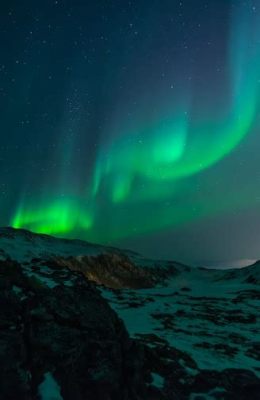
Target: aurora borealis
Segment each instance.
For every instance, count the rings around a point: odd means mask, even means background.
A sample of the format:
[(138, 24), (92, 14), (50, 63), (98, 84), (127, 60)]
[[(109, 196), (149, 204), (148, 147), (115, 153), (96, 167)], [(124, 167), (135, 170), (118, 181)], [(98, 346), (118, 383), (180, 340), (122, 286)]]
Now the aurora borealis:
[[(23, 8), (17, 0), (1, 6), (1, 24), (3, 48), (0, 70), (3, 82), (0, 87), (2, 124), (0, 156), (1, 162), (0, 185), (1, 224), (69, 238), (79, 238), (105, 244), (122, 245), (163, 257), (175, 257), (194, 262), (259, 256), (256, 242), (260, 237), (259, 211), (260, 205), (259, 123), (260, 99), (260, 0), (198, 0), (195, 7), (191, 0), (139, 1), (71, 1), (24, 1)], [(191, 235), (196, 226), (196, 240), (192, 244)], [(205, 255), (196, 243), (205, 243)], [(213, 235), (206, 232), (220, 224)], [(252, 242), (252, 231), (258, 239)], [(236, 232), (243, 226), (244, 234)]]

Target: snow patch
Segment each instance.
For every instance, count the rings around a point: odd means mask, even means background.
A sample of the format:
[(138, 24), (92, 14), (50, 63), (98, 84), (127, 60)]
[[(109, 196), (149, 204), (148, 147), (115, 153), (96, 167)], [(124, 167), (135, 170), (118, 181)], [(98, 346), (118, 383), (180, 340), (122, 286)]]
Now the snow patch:
[(156, 373), (151, 373), (153, 380), (153, 385), (160, 389), (162, 389), (164, 385), (164, 378), (158, 374)]
[(39, 385), (38, 392), (39, 395), (41, 400), (63, 400), (63, 398), (60, 393), (60, 387), (50, 372), (48, 372), (44, 374), (44, 378), (43, 382)]

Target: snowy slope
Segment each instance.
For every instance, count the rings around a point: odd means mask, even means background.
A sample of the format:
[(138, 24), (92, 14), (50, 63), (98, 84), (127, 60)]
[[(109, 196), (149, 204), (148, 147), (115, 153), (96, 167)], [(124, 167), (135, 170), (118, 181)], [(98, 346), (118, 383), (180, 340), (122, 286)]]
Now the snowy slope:
[[(246, 283), (245, 276), (259, 274), (259, 265), (252, 267), (252, 273), (250, 273), (250, 267), (240, 271), (236, 270), (230, 272), (239, 275), (226, 278), (228, 272), (202, 269), (191, 269), (169, 279), (167, 286), (158, 286), (151, 289), (114, 291), (102, 288), (103, 295), (124, 321), (132, 337), (147, 337), (152, 333), (172, 346), (189, 354), (196, 362), (199, 368), (223, 370), (225, 368), (243, 368), (251, 370), (260, 376), (260, 294), (259, 285)], [(149, 343), (153, 346), (153, 340)]]
[[(7, 256), (20, 262), (29, 261), (33, 258), (39, 258), (59, 256), (65, 257), (72, 256), (96, 255), (111, 252), (111, 253), (120, 252), (117, 248), (103, 246), (79, 240), (60, 239), (44, 234), (36, 234), (23, 229), (16, 229), (7, 227), (5, 228), (0, 228), (0, 254), (1, 258), (5, 258)], [(124, 253), (130, 255), (134, 254), (133, 252), (125, 250)]]
[[(252, 266), (241, 269), (219, 270), (200, 268), (192, 268), (179, 263), (146, 259), (136, 253), (98, 245), (76, 240), (67, 240), (54, 238), (46, 235), (37, 235), (24, 230), (17, 230), (10, 228), (1, 228), (0, 233), (0, 254), (2, 259), (9, 257), (23, 264), (28, 274), (33, 275), (50, 287), (54, 287), (61, 282), (55, 281), (55, 277), (48, 275), (48, 260), (62, 258), (61, 266), (64, 270), (64, 285), (68, 287), (71, 283), (66, 280), (66, 257), (75, 258), (83, 263), (88, 263), (88, 256), (97, 257), (101, 254), (109, 253), (114, 254), (121, 254), (128, 259), (131, 265), (140, 268), (153, 269), (156, 276), (159, 271), (165, 271), (165, 282), (146, 289), (130, 289), (112, 290), (101, 286), (102, 294), (123, 320), (131, 336), (139, 339), (152, 347), (160, 343), (168, 344), (175, 349), (187, 353), (194, 361), (193, 367), (186, 365), (184, 360), (183, 365), (191, 374), (200, 369), (213, 369), (221, 371), (227, 368), (244, 368), (260, 375), (260, 287), (259, 283), (260, 271), (260, 264), (256, 263)], [(160, 377), (154, 375), (154, 379), (161, 384)], [(34, 261), (37, 257), (41, 261)], [(136, 273), (134, 268), (131, 272)]]

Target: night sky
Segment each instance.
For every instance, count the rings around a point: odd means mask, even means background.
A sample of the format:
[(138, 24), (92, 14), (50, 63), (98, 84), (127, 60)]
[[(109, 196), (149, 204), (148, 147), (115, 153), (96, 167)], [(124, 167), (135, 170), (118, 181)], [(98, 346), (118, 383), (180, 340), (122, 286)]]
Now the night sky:
[(78, 238), (101, 243), (131, 248), (147, 255), (209, 265), (260, 257), (260, 0), (135, 0), (131, 1), (119, 0), (45, 0), (1, 1), (0, 12), (1, 45), (0, 62), (0, 92), (1, 132), (0, 155), (0, 224), (68, 238)]

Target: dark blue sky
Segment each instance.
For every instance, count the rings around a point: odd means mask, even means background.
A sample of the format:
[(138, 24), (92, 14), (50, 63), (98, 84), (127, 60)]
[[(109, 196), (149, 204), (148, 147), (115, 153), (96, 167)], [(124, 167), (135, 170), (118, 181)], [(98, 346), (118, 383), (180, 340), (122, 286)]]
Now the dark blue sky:
[(1, 50), (0, 77), (1, 142), (0, 147), (0, 187), (1, 225), (10, 225), (67, 237), (76, 237), (99, 242), (131, 247), (152, 256), (174, 258), (193, 263), (207, 263), (259, 257), (260, 168), (258, 164), (259, 134), (260, 0), (134, 1), (48, 1), (7, 1), (0, 5)]

